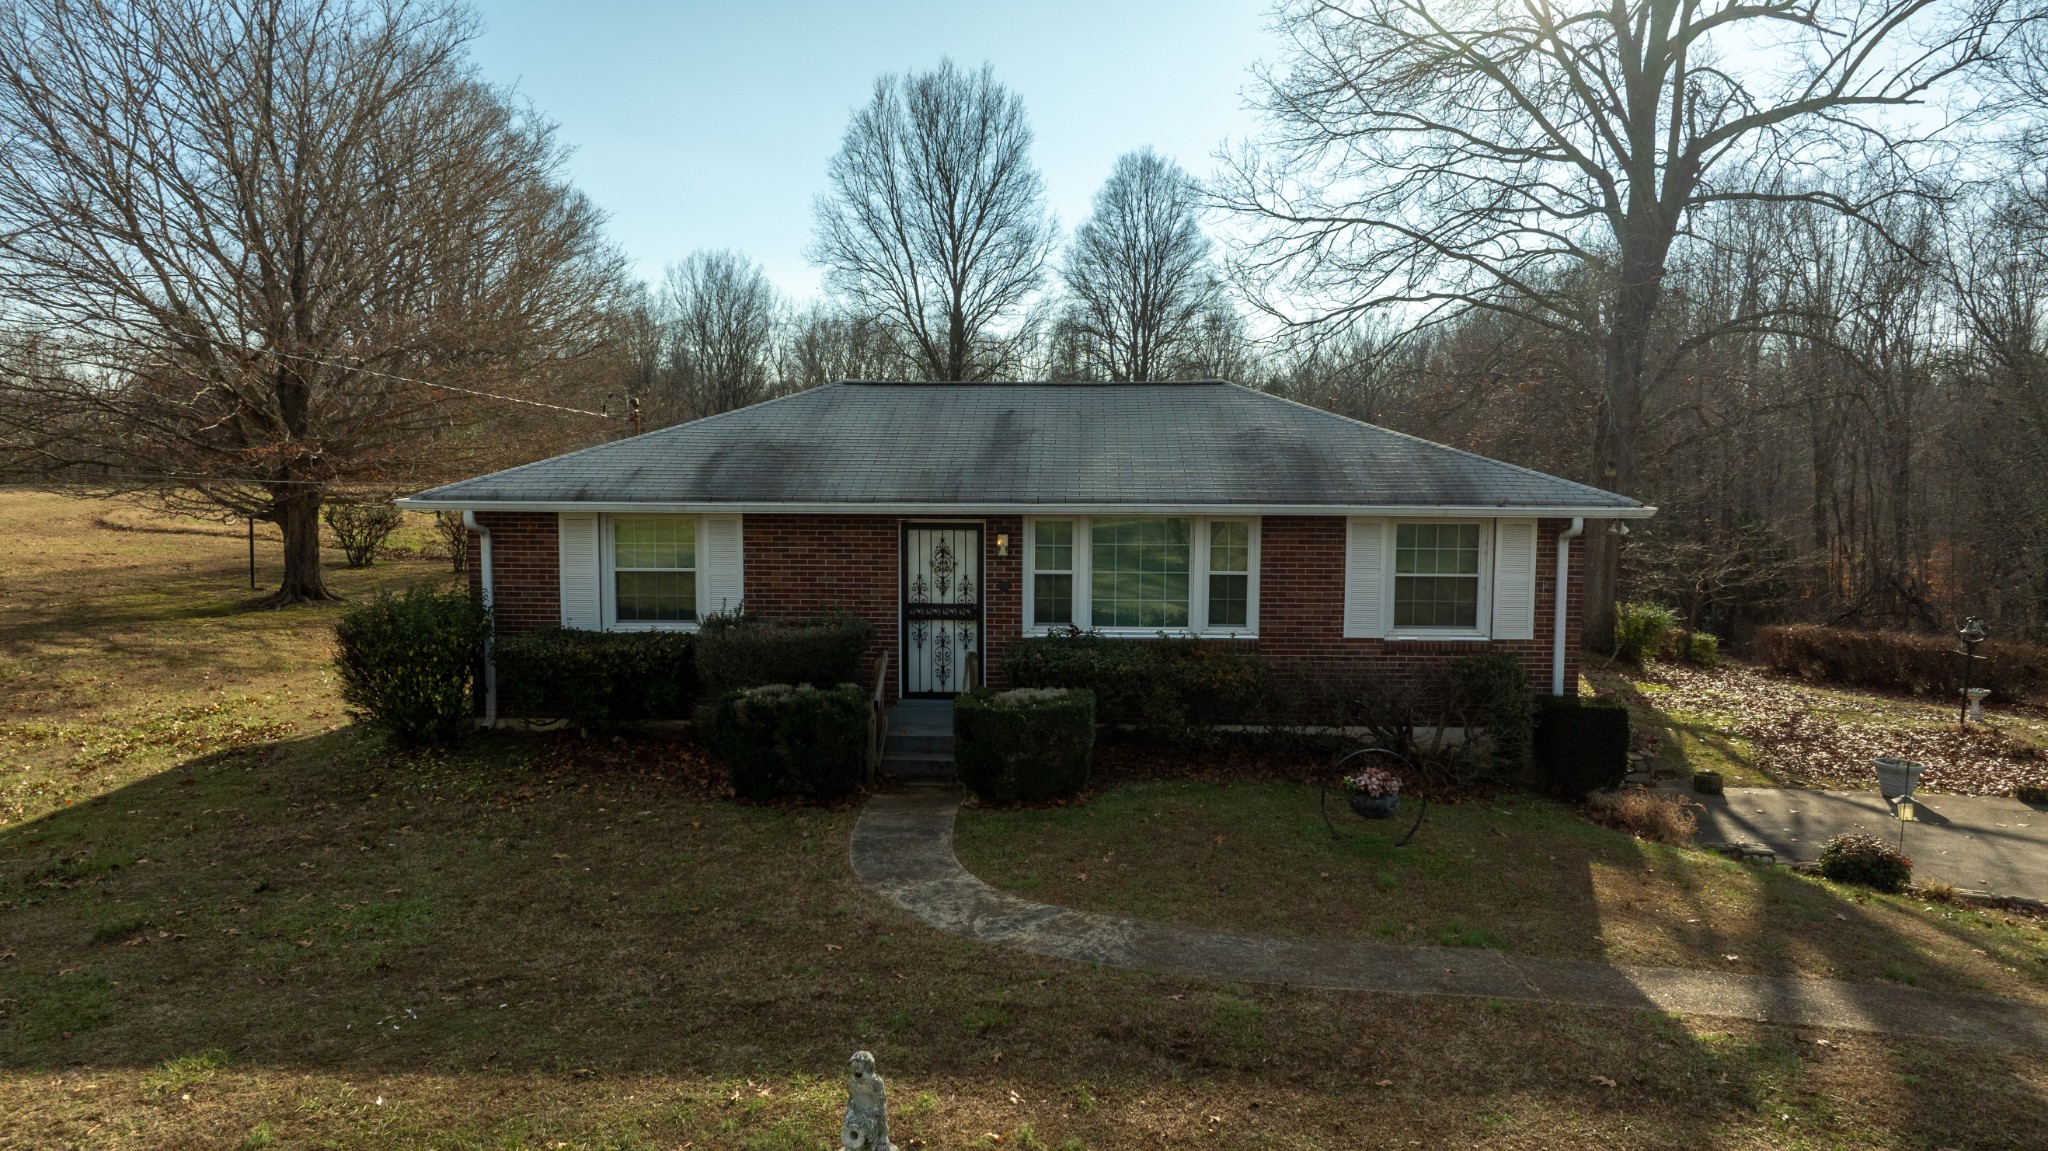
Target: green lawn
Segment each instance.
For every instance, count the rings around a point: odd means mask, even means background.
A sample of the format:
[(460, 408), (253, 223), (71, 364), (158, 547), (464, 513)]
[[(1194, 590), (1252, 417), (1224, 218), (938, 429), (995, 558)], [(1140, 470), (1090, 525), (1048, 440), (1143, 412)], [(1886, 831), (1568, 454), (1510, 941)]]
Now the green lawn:
[(2048, 1004), (2048, 921), (2009, 917), (1838, 886), (1779, 867), (1740, 864), (1708, 852), (1641, 841), (1596, 825), (1554, 801), (1515, 795), (1430, 808), (1418, 837), (1405, 848), (1391, 846), (1412, 819), (1363, 822), (1332, 796), (1335, 837), (1319, 817), (1316, 787), (1281, 781), (1198, 782), (1116, 779), (1083, 807), (964, 811), (957, 825), (958, 851), (965, 866), (992, 883), (1051, 903), (1240, 932), (1497, 948), (1522, 953), (1764, 974), (1903, 981), (1925, 987), (2002, 994)]

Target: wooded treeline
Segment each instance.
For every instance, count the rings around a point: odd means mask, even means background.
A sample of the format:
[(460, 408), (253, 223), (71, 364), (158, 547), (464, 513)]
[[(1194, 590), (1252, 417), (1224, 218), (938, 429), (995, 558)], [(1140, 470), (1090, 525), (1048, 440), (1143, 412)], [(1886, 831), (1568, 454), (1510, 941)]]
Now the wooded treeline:
[(1590, 539), (1591, 642), (1616, 597), (1659, 599), (1724, 638), (1782, 618), (1936, 630), (1978, 613), (2002, 633), (2048, 638), (2048, 186), (2040, 11), (2030, 0), (1634, 1), (1573, 12), (1497, 0), (1282, 3), (1273, 17), (1287, 47), (1253, 85), (1269, 130), (1222, 152), (1206, 180), (1141, 146), (1120, 157), (1071, 232), (1050, 216), (1025, 103), (985, 66), (883, 75), (851, 116), (809, 223), (822, 297), (788, 300), (743, 252), (695, 251), (641, 285), (563, 172), (551, 125), (475, 76), (466, 54), (474, 17), (442, 0), (66, 0), (0, 17), (0, 280), (10, 337), (0, 378), (0, 469), (278, 521), (296, 541), (279, 601), (322, 597), (313, 516), (336, 493), (397, 492), (845, 379), (1238, 380), (1303, 402), (1629, 494), (1663, 509), (1656, 519)]

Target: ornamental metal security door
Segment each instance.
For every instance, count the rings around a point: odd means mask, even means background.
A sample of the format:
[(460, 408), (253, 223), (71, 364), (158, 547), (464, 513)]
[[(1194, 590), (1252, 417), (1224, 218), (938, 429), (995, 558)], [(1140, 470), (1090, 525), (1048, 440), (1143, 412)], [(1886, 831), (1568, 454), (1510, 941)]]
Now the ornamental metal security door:
[(902, 530), (901, 691), (907, 697), (951, 697), (967, 689), (970, 660), (975, 683), (979, 683), (983, 627), (981, 573), (982, 530), (979, 525), (945, 524), (905, 524)]

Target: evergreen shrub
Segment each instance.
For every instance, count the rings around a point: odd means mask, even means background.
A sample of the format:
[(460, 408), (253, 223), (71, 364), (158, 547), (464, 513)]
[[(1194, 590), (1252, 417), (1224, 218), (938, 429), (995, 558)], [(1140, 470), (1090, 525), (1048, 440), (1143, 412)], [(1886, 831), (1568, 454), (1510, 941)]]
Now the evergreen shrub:
[(983, 688), (957, 696), (954, 706), (954, 758), (961, 784), (982, 800), (996, 803), (1039, 802), (1076, 795), (1087, 786), (1095, 735), (1095, 696), (1088, 689), (1022, 688), (1001, 692)]

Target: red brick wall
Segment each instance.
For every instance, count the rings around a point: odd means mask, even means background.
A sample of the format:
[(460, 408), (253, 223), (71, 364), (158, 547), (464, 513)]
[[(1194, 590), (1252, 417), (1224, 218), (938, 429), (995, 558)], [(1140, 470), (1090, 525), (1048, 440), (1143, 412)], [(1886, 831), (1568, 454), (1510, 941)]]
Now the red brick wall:
[[(1424, 643), (1342, 638), (1344, 520), (1339, 517), (1268, 517), (1262, 519), (1258, 649), (1271, 659), (1340, 667), (1373, 664), (1398, 675), (1399, 669), (1485, 651), (1509, 651), (1520, 657), (1536, 691), (1549, 691), (1556, 537), (1569, 521), (1545, 520), (1539, 526), (1535, 639), (1523, 641)], [(813, 615), (842, 608), (870, 619), (879, 635), (867, 667), (885, 650), (891, 652), (890, 699), (896, 695), (901, 524), (899, 517), (847, 515), (747, 515), (744, 524), (745, 603), (748, 610), (774, 616)], [(510, 634), (559, 624), (556, 521), (551, 513), (479, 513), (479, 520), (492, 530), (498, 631)], [(984, 665), (989, 683), (1006, 687), (1001, 672), (1003, 651), (1022, 631), (1022, 530), (1020, 517), (964, 517), (959, 521), (984, 523), (983, 588), (986, 615)], [(1574, 540), (1566, 651), (1568, 685), (1577, 683), (1582, 605), (1583, 542)], [(471, 536), (471, 583), (480, 585), (477, 539)], [(1010, 556), (997, 555), (997, 535), (1008, 534)]]
[[(493, 584), (496, 632), (504, 636), (541, 628), (559, 626), (561, 617), (558, 567), (557, 516), (552, 513), (479, 512), (475, 518), (490, 531), (493, 548)], [(469, 580), (473, 592), (481, 593), (481, 537), (472, 532), (469, 538)]]
[[(1372, 665), (1398, 677), (1401, 670), (1484, 652), (1511, 652), (1520, 658), (1533, 689), (1546, 694), (1550, 687), (1556, 575), (1555, 548), (1558, 533), (1568, 526), (1568, 521), (1544, 520), (1539, 525), (1534, 639), (1517, 641), (1430, 642), (1347, 639), (1342, 636), (1345, 542), (1345, 520), (1340, 517), (1266, 517), (1262, 520), (1258, 649), (1269, 658), (1334, 667)], [(1581, 571), (1583, 538), (1572, 542), (1572, 586), (1568, 605), (1566, 677), (1567, 686), (1576, 684), (1582, 590)]]
[[(891, 657), (887, 697), (896, 698), (900, 681), (898, 617), (900, 603), (901, 517), (847, 515), (747, 515), (744, 524), (746, 609), (770, 616), (802, 616), (847, 609), (874, 624), (878, 641), (870, 653), (866, 674), (873, 675), (874, 662), (886, 650)], [(954, 522), (983, 524), (984, 666), (989, 681), (999, 683), (1002, 649), (1021, 631), (1021, 519), (1017, 517), (964, 517)], [(1008, 534), (1010, 556), (997, 556), (997, 534)]]

